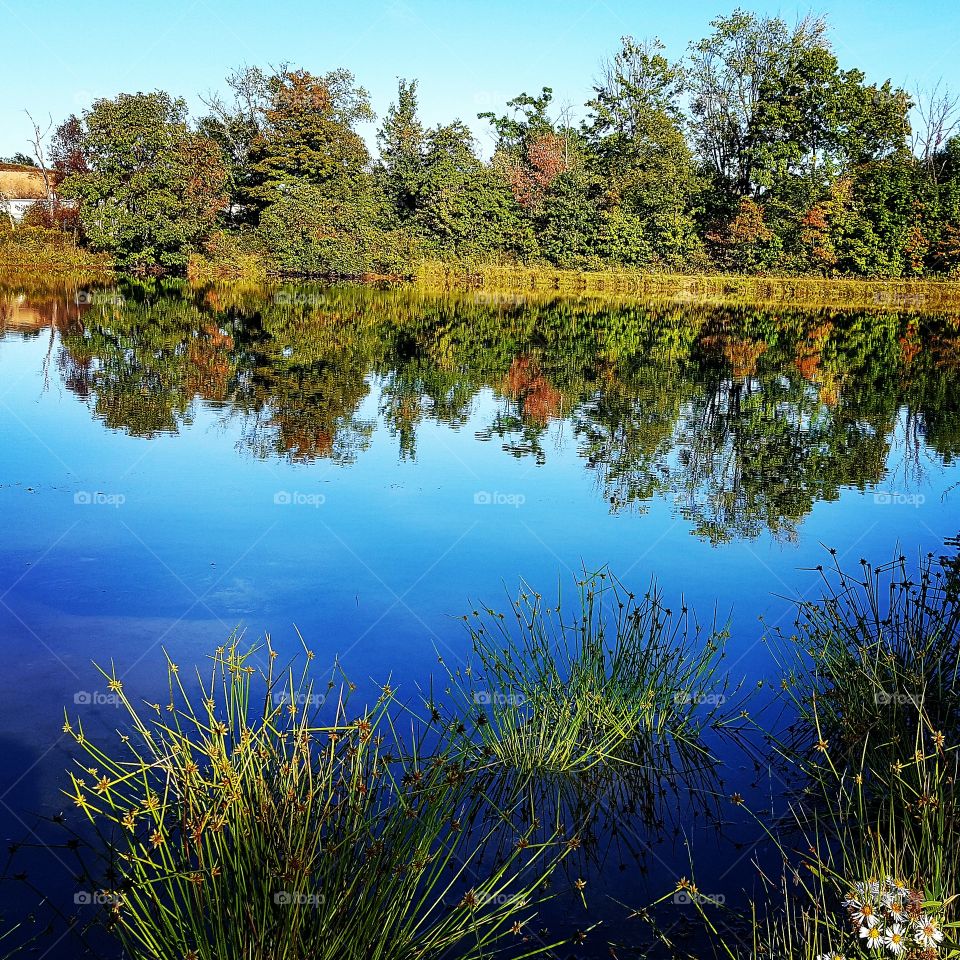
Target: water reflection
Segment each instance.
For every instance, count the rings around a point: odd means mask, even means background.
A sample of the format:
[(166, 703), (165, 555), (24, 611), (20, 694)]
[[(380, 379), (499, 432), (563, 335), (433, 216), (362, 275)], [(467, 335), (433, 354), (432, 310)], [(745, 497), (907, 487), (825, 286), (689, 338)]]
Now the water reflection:
[(475, 437), (540, 466), (559, 444), (573, 444), (613, 512), (646, 510), (656, 498), (668, 499), (699, 535), (714, 542), (772, 533), (789, 539), (818, 500), (836, 500), (842, 487), (866, 488), (894, 478), (900, 487), (921, 483), (926, 471), (951, 461), (960, 447), (960, 325), (955, 317), (881, 313), (821, 312), (541, 298), (525, 302), (465, 294), (431, 294), (415, 288), (283, 287), (268, 290), (128, 282), (104, 291), (0, 294), (0, 331), (16, 337), (52, 332), (47, 360), (104, 425), (140, 438), (179, 431), (202, 404), (216, 409), (237, 430), (241, 447), (256, 457), (351, 464), (370, 447), (379, 422), (394, 440), (401, 458), (416, 459), (418, 432), (426, 421), (459, 429), (479, 410), (491, 410)]

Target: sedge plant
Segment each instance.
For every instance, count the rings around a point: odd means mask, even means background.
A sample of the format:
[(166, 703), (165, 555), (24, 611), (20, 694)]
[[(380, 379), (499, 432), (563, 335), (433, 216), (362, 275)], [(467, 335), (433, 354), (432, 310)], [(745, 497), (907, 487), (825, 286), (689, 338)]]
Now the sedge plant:
[(107, 878), (98, 893), (110, 928), (128, 955), (170, 960), (342, 960), (489, 956), (507, 943), (523, 943), (526, 956), (548, 947), (530, 933), (530, 924), (554, 866), (564, 854), (560, 845), (519, 838), (496, 864), (483, 863), (460, 826), (475, 815), (481, 799), (471, 785), (471, 769), (453, 737), (397, 706), (395, 692), (386, 687), (375, 706), (349, 714), (349, 684), (333, 679), (318, 693), (310, 679), (309, 659), (300, 672), (278, 669), (272, 644), (243, 648), (235, 637), (213, 654), (210, 674), (195, 696), (174, 662), (168, 662), (169, 702), (138, 709), (114, 671), (102, 671), (129, 720), (113, 747), (92, 742), (78, 723), (65, 722), (82, 754), (72, 775), (72, 801), (97, 827), (99, 858), (89, 875)]

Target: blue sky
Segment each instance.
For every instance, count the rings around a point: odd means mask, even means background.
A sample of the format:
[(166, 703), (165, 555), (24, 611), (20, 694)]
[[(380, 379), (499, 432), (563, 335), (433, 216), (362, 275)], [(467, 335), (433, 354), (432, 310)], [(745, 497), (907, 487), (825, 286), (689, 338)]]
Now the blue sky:
[[(382, 115), (395, 93), (397, 76), (419, 78), (422, 113), (428, 124), (461, 117), (477, 132), (485, 153), (490, 149), (486, 125), (476, 120), (477, 112), (497, 108), (519, 92), (553, 86), (556, 103), (581, 107), (602, 60), (616, 50), (621, 35), (662, 38), (671, 56), (680, 57), (688, 41), (706, 35), (710, 19), (737, 5), (713, 0), (684, 0), (652, 3), (609, 0), (490, 0), (481, 4), (436, 0), (357, 0), (344, 4), (202, 0), (169, 0), (162, 4), (133, 4), (116, 0), (83, 3), (0, 1), (0, 156), (26, 149), (30, 128), (24, 108), (45, 124), (49, 114), (56, 122), (105, 95), (161, 88), (186, 98), (194, 114), (202, 108), (197, 94), (223, 88), (223, 78), (235, 65), (289, 62), (317, 73), (345, 65), (369, 91), (377, 114)], [(940, 0), (905, 2), (853, 0), (816, 6), (741, 3), (748, 9), (793, 20), (809, 11), (828, 15), (834, 45), (843, 66), (860, 66), (872, 81), (891, 80), (910, 89), (941, 79), (960, 93), (960, 5)]]

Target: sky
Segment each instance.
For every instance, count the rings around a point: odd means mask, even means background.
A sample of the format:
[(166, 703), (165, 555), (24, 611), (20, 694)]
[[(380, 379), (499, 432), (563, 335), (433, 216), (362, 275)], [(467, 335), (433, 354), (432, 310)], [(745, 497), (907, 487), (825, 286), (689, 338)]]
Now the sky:
[[(0, 0), (0, 157), (29, 149), (30, 124), (25, 109), (44, 127), (88, 106), (94, 99), (129, 92), (163, 89), (186, 99), (194, 116), (203, 111), (200, 95), (224, 90), (224, 77), (237, 66), (288, 63), (317, 73), (346, 66), (370, 93), (374, 109), (381, 117), (395, 96), (398, 77), (418, 79), (422, 117), (428, 125), (460, 118), (473, 128), (486, 155), (493, 139), (477, 112), (501, 109), (512, 96), (552, 86), (555, 105), (581, 108), (603, 61), (617, 50), (620, 36), (660, 37), (671, 57), (681, 58), (688, 42), (708, 35), (710, 20), (733, 9), (737, 0), (674, 0), (670, 2), (620, 2), (613, 0), (488, 0), (482, 4), (437, 0), (354, 0), (348, 3), (296, 3), (285, 0), (167, 0), (163, 3), (91, 2)], [(778, 15), (791, 22), (808, 13), (825, 14), (832, 26), (832, 42), (843, 67), (859, 66), (873, 82), (888, 79), (910, 90), (940, 81), (960, 93), (960, 4), (947, 0), (854, 0), (820, 4), (786, 5), (743, 0), (740, 5), (759, 14)], [(361, 131), (372, 144), (374, 127)]]

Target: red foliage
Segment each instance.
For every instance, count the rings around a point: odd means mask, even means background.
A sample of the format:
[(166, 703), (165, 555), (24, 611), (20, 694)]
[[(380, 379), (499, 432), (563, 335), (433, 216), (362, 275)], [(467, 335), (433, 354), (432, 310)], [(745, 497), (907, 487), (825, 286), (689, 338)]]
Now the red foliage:
[(555, 133), (547, 133), (531, 141), (527, 146), (525, 157), (508, 163), (506, 175), (512, 191), (518, 203), (525, 208), (535, 207), (542, 201), (544, 193), (558, 176), (569, 168), (564, 139)]
[(505, 392), (520, 403), (524, 417), (542, 427), (562, 413), (563, 396), (541, 373), (536, 362), (527, 357), (519, 357), (514, 359), (505, 380)]

